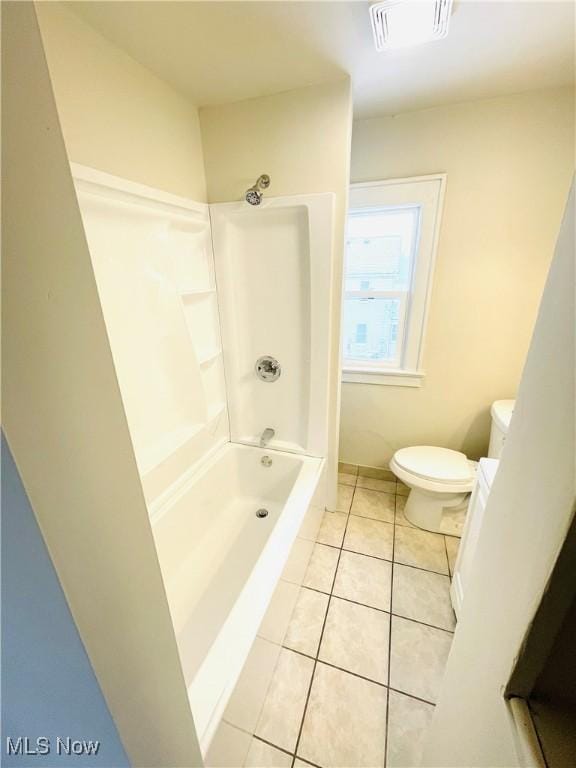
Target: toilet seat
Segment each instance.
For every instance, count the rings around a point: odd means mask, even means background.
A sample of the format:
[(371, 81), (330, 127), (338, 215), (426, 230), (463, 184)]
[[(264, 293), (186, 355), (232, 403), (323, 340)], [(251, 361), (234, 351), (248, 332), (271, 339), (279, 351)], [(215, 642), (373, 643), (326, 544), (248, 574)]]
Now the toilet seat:
[(391, 470), (402, 480), (411, 486), (416, 486), (423, 489), (443, 493), (466, 493), (472, 490), (475, 476), (476, 462), (469, 461), (463, 453), (449, 449), (431, 446), (415, 446), (398, 450), (394, 455), (390, 465)]

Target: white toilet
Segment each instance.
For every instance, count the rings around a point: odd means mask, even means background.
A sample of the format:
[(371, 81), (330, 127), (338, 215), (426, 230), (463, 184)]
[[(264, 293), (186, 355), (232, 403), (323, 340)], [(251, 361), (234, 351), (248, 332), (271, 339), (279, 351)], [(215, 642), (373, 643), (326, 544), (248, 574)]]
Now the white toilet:
[[(429, 446), (415, 446), (397, 450), (390, 463), (390, 470), (411, 489), (407, 501), (404, 513), (409, 522), (428, 531), (456, 535), (460, 535), (467, 506), (476, 476), (477, 462), (469, 460), (462, 452), (444, 448)], [(489, 456), (495, 458), (499, 456), (512, 415), (514, 400), (502, 400), (494, 403), (491, 410), (492, 422)]]

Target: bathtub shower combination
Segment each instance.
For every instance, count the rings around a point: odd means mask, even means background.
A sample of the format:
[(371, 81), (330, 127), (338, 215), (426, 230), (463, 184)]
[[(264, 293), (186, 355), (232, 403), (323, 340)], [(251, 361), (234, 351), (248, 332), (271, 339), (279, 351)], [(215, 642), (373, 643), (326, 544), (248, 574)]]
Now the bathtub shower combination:
[[(242, 201), (206, 206), (76, 165), (73, 174), (128, 423), (146, 500), (199, 742), (205, 755), (226, 712), (238, 708), (238, 699), (260, 639), (280, 637), (289, 620), (298, 586), (302, 581), (325, 504), (328, 411), (331, 262), (333, 222), (333, 195), (270, 197), (270, 180), (263, 174)], [(260, 665), (253, 687), (264, 687)], [(271, 676), (274, 659), (268, 654), (267, 670)]]

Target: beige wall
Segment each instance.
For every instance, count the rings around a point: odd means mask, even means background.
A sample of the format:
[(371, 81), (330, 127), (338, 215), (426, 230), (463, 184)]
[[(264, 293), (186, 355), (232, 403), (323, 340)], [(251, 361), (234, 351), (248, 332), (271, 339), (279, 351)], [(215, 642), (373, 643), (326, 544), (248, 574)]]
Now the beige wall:
[(71, 160), (112, 174), (202, 202), (206, 200), (205, 178), (197, 108), (186, 99), (103, 37), (69, 10), (54, 2), (39, 2), (37, 11), (66, 146)]
[(574, 165), (574, 105), (572, 89), (558, 89), (455, 105), (391, 117), (355, 122), (353, 132), (351, 178), (353, 182), (447, 172), (447, 187), (424, 355), (425, 380), (421, 389), (343, 383), (340, 452), (341, 460), (370, 465), (384, 465), (398, 447), (427, 443), (461, 450), (474, 458), (486, 454), (490, 423), (489, 406), (495, 399), (515, 397)]
[(331, 489), (328, 504), (335, 504), (338, 425), (339, 413), (340, 315), (343, 239), (349, 175), (350, 141), (352, 110), (349, 79), (307, 87), (270, 96), (217, 107), (201, 108), (200, 115), (207, 178), (209, 203), (241, 199), (247, 187), (253, 184), (259, 174), (268, 173), (272, 179), (268, 194), (273, 196), (322, 192), (333, 192), (336, 197), (334, 236), (332, 293), (334, 307), (331, 358), (332, 387), (330, 409), (331, 428), (328, 484)]
[(132, 766), (195, 766), (201, 762), (169, 610), (89, 254), (32, 3), (9, 2), (2, 5), (2, 291), (2, 417), (6, 436), (79, 632)]
[(575, 497), (575, 404), (574, 400), (575, 340), (575, 198), (573, 189), (544, 292), (510, 430), (485, 511), (477, 549), (445, 673), (441, 693), (429, 731), (423, 766), (490, 768), (528, 765), (518, 757), (509, 709), (503, 694), (572, 520)]

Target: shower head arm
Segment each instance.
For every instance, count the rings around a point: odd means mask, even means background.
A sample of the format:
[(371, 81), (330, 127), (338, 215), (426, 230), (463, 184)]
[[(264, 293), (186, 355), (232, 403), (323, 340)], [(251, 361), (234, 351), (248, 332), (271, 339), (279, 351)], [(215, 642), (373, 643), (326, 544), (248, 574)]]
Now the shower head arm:
[(270, 177), (266, 174), (261, 174), (258, 178), (253, 186), (249, 187), (245, 194), (245, 200), (252, 205), (260, 205), (262, 198), (262, 192), (259, 190), (266, 189), (270, 186)]
[(257, 189), (267, 189), (270, 185), (270, 177), (266, 174), (261, 174), (258, 178), (254, 186)]

